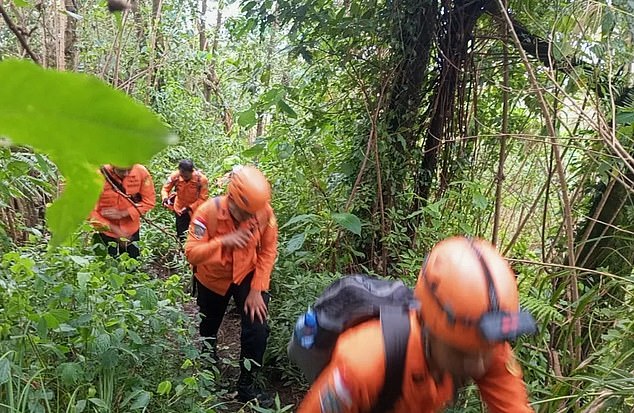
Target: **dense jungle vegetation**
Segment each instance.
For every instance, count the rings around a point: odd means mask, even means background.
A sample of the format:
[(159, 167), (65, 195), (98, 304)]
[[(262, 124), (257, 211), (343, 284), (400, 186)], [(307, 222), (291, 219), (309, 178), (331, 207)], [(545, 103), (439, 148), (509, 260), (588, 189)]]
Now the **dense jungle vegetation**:
[[(330, 281), (345, 273), (362, 272), (401, 279), (412, 286), (428, 248), (448, 235), (465, 234), (491, 239), (509, 259), (518, 275), (522, 304), (539, 320), (539, 335), (515, 343), (536, 412), (630, 412), (634, 410), (634, 77), (634, 2), (627, 0), (240, 0), (0, 0), (0, 366), (0, 412), (150, 412), (291, 411), (307, 386), (285, 355), (294, 320)], [(191, 158), (210, 179), (212, 195), (225, 191), (220, 179), (235, 164), (256, 163), (271, 180), (280, 231), (279, 255), (272, 279), (271, 332), (266, 358), (269, 383), (280, 395), (275, 409), (242, 406), (228, 400), (227, 375), (236, 369), (229, 357), (214, 371), (202, 369), (193, 303), (186, 290), (191, 274), (174, 234), (172, 214), (158, 205), (142, 223), (141, 260), (102, 258), (91, 243), (91, 229), (84, 221), (101, 187), (97, 165), (142, 162), (151, 171), (157, 190), (181, 158)], [(475, 389), (468, 389), (451, 411), (483, 412)]]

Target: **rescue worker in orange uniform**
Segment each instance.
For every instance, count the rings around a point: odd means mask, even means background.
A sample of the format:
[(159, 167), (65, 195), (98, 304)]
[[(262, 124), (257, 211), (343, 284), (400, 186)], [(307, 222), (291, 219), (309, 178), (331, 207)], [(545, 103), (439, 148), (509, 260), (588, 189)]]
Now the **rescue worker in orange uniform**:
[[(243, 402), (257, 398), (261, 405), (272, 405), (272, 398), (254, 385), (253, 374), (256, 369), (255, 363), (261, 366), (267, 342), (269, 330), (267, 322), (270, 277), (277, 254), (278, 227), (274, 213), (270, 205), (271, 191), (269, 183), (259, 170), (251, 166), (244, 166), (232, 174), (228, 187), (227, 195), (209, 199), (198, 208), (193, 216), (185, 246), (186, 257), (193, 267), (197, 286), (197, 303), (202, 316), (199, 335), (205, 339), (205, 348), (210, 357), (215, 358), (216, 336), (231, 296), (241, 313), (241, 371), (238, 383), (238, 399)], [(254, 360), (249, 369), (245, 364), (244, 359)]]
[(174, 211), (176, 223), (176, 230), (178, 238), (183, 242), (185, 239), (185, 233), (189, 227), (192, 214), (202, 203), (208, 199), (208, 179), (202, 172), (194, 169), (194, 165), (192, 161), (188, 159), (180, 160), (177, 171), (171, 174), (163, 186), (161, 191), (162, 205)]
[[(140, 217), (154, 207), (156, 195), (152, 178), (146, 168), (138, 163), (130, 167), (122, 167), (107, 165), (100, 168), (105, 180), (102, 192), (96, 205), (90, 215), (90, 221), (94, 228), (99, 231), (97, 239), (107, 245), (108, 254), (115, 257), (126, 251), (131, 258), (138, 258), (140, 252), (137, 243), (140, 231)], [(116, 246), (109, 245), (114, 242)]]
[[(459, 387), (472, 379), (476, 384), (490, 413), (531, 413), (521, 369), (505, 337), (516, 337), (522, 328), (534, 331), (533, 319), (527, 320), (519, 313), (518, 293), (515, 276), (508, 264), (491, 244), (486, 241), (455, 237), (439, 242), (431, 251), (419, 275), (414, 294), (422, 307), (410, 311), (410, 332), (400, 396), (390, 411), (398, 413), (414, 412), (419, 413), (439, 412), (449, 405)], [(370, 320), (343, 332), (339, 337), (331, 360), (312, 386), (299, 408), (297, 413), (335, 413), (370, 412), (375, 405), (385, 377), (385, 353), (380, 320)]]

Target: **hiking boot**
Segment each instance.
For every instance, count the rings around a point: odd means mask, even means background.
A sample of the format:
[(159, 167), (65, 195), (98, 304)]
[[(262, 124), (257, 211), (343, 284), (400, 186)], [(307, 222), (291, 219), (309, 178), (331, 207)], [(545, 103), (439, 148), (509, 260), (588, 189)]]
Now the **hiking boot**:
[(237, 398), (241, 403), (245, 403), (251, 401), (257, 402), (258, 405), (265, 408), (269, 408), (273, 407), (274, 403), (274, 398), (269, 394), (257, 387), (253, 383), (248, 385), (238, 385), (238, 389)]

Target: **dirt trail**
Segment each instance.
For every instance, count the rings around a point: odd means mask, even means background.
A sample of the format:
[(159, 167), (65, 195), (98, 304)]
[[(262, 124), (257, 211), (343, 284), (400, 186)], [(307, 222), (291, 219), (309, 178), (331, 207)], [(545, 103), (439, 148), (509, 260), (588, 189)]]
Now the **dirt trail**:
[[(237, 363), (240, 352), (240, 316), (231, 300), (218, 334), (218, 355), (221, 360), (226, 359), (226, 362), (220, 363), (221, 381), (227, 388), (231, 397), (235, 394), (235, 383), (237, 382), (240, 370)], [(265, 365), (261, 374), (266, 378), (266, 391), (280, 396), (281, 407), (292, 404), (296, 407), (303, 397), (303, 391), (289, 386), (285, 386), (280, 377), (279, 373), (269, 366)], [(170, 276), (171, 272), (169, 267), (159, 262), (149, 264), (148, 273), (164, 279)], [(197, 320), (198, 309), (194, 297), (183, 303), (183, 311), (194, 320)], [(240, 402), (226, 404), (227, 411), (237, 411), (243, 406)], [(198, 336), (191, 338), (197, 340)]]

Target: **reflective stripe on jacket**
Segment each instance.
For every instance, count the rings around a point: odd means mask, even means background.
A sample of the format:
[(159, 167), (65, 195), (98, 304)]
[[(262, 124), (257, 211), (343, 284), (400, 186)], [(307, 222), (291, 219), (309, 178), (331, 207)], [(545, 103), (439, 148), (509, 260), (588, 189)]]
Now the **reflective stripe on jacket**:
[[(90, 220), (93, 226), (99, 231), (115, 239), (118, 235), (106, 229), (112, 225), (117, 225), (130, 236), (139, 230), (140, 226), (140, 216), (146, 213), (154, 207), (156, 195), (152, 179), (147, 169), (143, 165), (135, 164), (127, 175), (122, 180), (115, 174), (111, 165), (103, 166), (115, 182), (121, 183), (126, 193), (131, 196), (137, 193), (141, 195), (141, 201), (135, 204), (136, 207), (123, 195), (113, 188), (109, 182), (105, 180), (101, 194), (95, 207), (90, 215)], [(101, 211), (107, 208), (114, 208), (120, 210), (127, 210), (130, 216), (120, 219), (109, 219), (101, 215)]]
[[(185, 247), (186, 256), (190, 264), (194, 266), (197, 279), (207, 288), (218, 294), (225, 295), (232, 282), (238, 284), (252, 271), (255, 271), (251, 284), (252, 288), (263, 291), (268, 290), (272, 271), (277, 254), (278, 229), (276, 220), (272, 209), (269, 204), (255, 216), (236, 226), (229, 212), (227, 196), (218, 197), (218, 206), (213, 198), (206, 201), (197, 209), (192, 218)], [(252, 237), (244, 248), (233, 248), (223, 247), (220, 240), (222, 236), (237, 230), (239, 228), (247, 228), (251, 230)]]
[[(382, 388), (385, 374), (385, 362), (383, 338), (379, 320), (372, 320), (346, 330), (339, 338), (329, 364), (323, 371), (311, 388), (296, 412), (300, 413), (365, 413), (371, 411)], [(408, 344), (401, 398), (395, 403), (392, 413), (430, 413), (441, 412), (452, 401), (454, 394), (454, 383), (447, 373), (440, 383), (436, 383), (427, 367), (419, 318), (413, 310), (410, 316), (411, 333)], [(516, 362), (509, 344), (505, 343), (495, 348), (492, 363), (485, 376), (476, 381), (482, 397), (491, 413), (529, 413), (533, 411), (529, 406), (526, 390), (519, 367)]]

